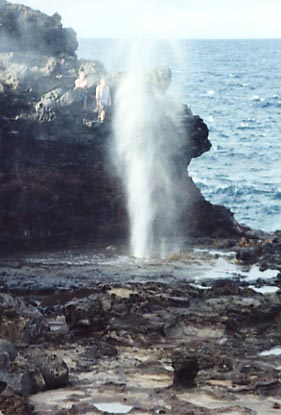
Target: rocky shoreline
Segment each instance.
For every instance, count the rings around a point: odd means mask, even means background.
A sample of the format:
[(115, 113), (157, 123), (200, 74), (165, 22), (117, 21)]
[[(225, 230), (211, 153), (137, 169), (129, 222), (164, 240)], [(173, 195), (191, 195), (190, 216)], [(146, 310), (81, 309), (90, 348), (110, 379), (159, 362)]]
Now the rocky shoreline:
[(201, 245), (196, 248), (195, 243), (179, 256), (162, 261), (141, 262), (122, 256), (110, 246), (101, 257), (93, 254), (93, 247), (89, 248), (78, 260), (75, 251), (28, 253), (2, 257), (0, 277), (1, 287), (1, 313), (0, 338), (1, 363), (0, 378), (1, 382), (0, 407), (4, 414), (91, 414), (115, 411), (119, 413), (146, 414), (164, 413), (193, 414), (276, 414), (281, 407), (280, 392), (281, 343), (280, 320), (281, 307), (280, 288), (281, 284), (280, 236), (263, 244), (275, 269), (261, 272), (254, 268), (255, 279), (251, 277), (251, 265), (237, 260), (246, 241), (241, 240), (229, 250), (218, 248), (217, 242)]
[[(0, 415), (51, 415), (112, 413), (202, 415), (270, 415), (280, 412), (281, 318), (281, 232), (268, 234), (250, 229), (238, 223), (229, 210), (206, 201), (185, 170), (192, 159), (210, 150), (207, 124), (184, 105), (175, 123), (167, 110), (163, 121), (167, 126), (181, 130), (184, 143), (175, 174), (175, 189), (185, 208), (181, 222), (186, 239), (181, 252), (162, 260), (139, 261), (131, 257), (127, 249), (128, 220), (122, 187), (110, 164), (111, 119), (100, 125), (93, 110), (93, 96), (97, 83), (106, 70), (99, 61), (79, 61), (76, 56), (77, 42), (75, 32), (62, 27), (59, 15), (49, 17), (29, 8), (0, 0), (0, 315)], [(89, 107), (84, 111), (82, 107), (83, 94), (72, 87), (81, 67), (85, 71), (89, 84)], [(150, 81), (163, 95), (171, 76), (168, 68), (155, 68), (150, 75)], [(107, 74), (114, 98), (118, 75)]]

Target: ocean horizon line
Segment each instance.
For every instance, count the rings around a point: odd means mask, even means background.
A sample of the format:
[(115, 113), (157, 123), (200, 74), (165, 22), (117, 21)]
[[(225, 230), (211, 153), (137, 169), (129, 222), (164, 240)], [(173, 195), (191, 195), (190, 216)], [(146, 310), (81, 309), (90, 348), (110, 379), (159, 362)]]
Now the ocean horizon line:
[(233, 38), (229, 37), (229, 38), (177, 38), (160, 37), (158, 38), (140, 37), (109, 37), (81, 36), (77, 36), (78, 41), (81, 40), (95, 40), (100, 41), (98, 40), (131, 41), (137, 40), (150, 41), (276, 41), (281, 40), (281, 37), (272, 37), (254, 38), (249, 37)]

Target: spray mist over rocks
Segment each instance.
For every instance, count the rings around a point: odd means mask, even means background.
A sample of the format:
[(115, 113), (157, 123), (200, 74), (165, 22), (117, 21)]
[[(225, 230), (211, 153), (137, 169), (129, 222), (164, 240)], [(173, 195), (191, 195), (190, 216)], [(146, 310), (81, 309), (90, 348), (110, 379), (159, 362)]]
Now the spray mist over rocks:
[(129, 58), (126, 69), (118, 85), (115, 98), (114, 125), (114, 138), (113, 153), (114, 163), (121, 179), (127, 196), (127, 204), (130, 226), (130, 242), (132, 255), (141, 258), (149, 258), (153, 256), (164, 256), (171, 252), (179, 249), (179, 242), (181, 238), (180, 223), (184, 207), (183, 199), (180, 194), (182, 190), (177, 187), (180, 178), (186, 171), (179, 171), (177, 160), (181, 154), (186, 137), (182, 132), (180, 126), (180, 119), (182, 107), (165, 94), (172, 77), (170, 69), (160, 68), (148, 69), (155, 55), (153, 45), (146, 40), (145, 42), (132, 42), (128, 51)]

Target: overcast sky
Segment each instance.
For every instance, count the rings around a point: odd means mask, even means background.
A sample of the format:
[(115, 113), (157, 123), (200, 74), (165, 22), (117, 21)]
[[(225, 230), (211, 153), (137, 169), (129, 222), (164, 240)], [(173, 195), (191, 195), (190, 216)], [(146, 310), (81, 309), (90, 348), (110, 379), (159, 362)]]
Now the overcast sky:
[(135, 37), (178, 38), (281, 38), (281, 0), (27, 0), (19, 1), (12, 0), (13, 3), (22, 3), (51, 15), (57, 11), (62, 17), (63, 25), (74, 28), (79, 37)]

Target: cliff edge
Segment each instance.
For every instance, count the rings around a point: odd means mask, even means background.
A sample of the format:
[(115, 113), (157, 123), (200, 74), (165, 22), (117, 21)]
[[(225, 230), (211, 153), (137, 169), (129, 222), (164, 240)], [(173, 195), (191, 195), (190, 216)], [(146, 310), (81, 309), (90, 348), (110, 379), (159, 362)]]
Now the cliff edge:
[[(110, 141), (112, 137), (112, 124), (109, 116), (104, 124), (99, 124), (93, 111), (95, 89), (100, 77), (107, 73), (100, 61), (81, 61), (76, 58), (77, 41), (74, 30), (62, 28), (60, 16), (56, 14), (50, 17), (24, 6), (12, 4), (4, 0), (0, 0), (0, 220), (0, 240), (1, 244), (31, 243), (44, 241), (106, 238), (126, 238), (128, 234), (128, 220), (125, 200), (121, 185), (110, 164)], [(244, 235), (247, 229), (238, 224), (229, 210), (222, 206), (215, 206), (206, 201), (187, 173), (187, 167), (193, 157), (197, 157), (210, 149), (211, 144), (208, 138), (208, 128), (201, 118), (193, 114), (188, 107), (182, 105), (181, 114), (174, 127), (179, 129), (184, 137), (184, 145), (177, 163), (178, 168), (175, 177), (175, 187), (179, 189), (178, 194), (185, 206), (183, 217), (181, 221), (186, 236), (199, 236), (222, 237)], [(83, 92), (74, 88), (74, 82), (81, 67), (88, 78), (88, 108), (84, 111), (82, 107)], [(160, 87), (165, 86), (168, 70), (155, 69), (151, 80)], [(107, 74), (112, 92), (114, 113), (114, 93), (119, 79)], [(164, 122), (169, 123), (168, 111)]]

